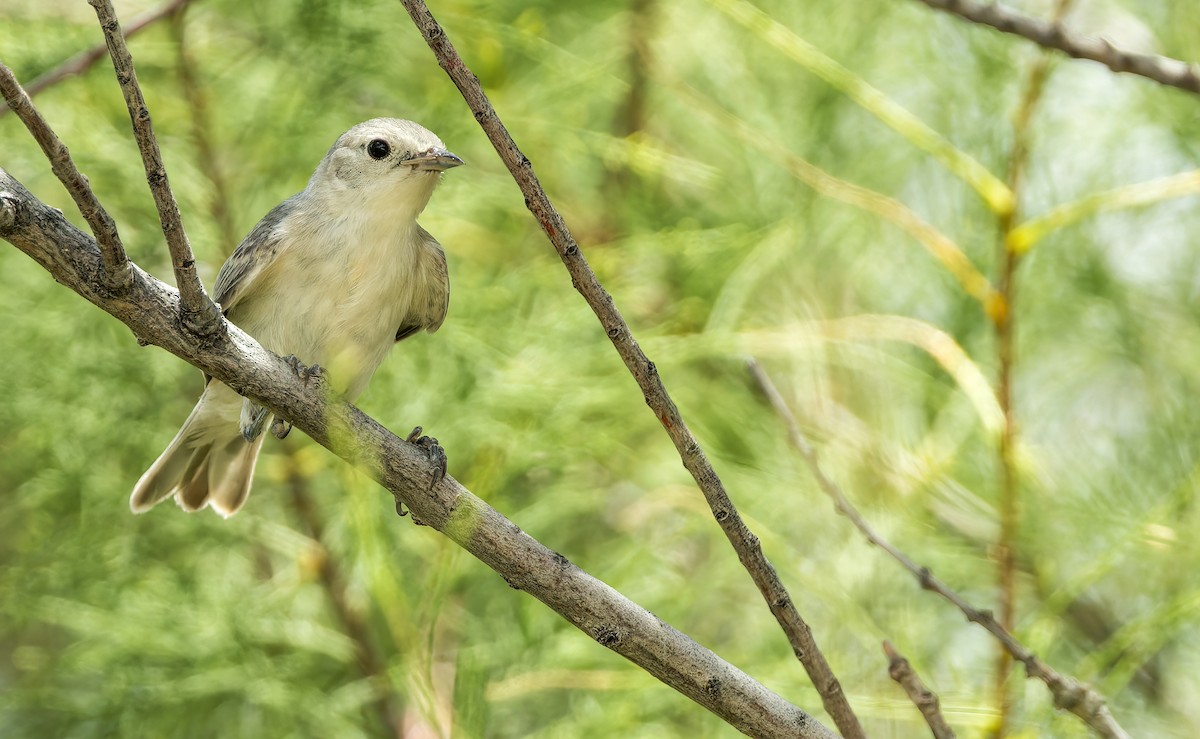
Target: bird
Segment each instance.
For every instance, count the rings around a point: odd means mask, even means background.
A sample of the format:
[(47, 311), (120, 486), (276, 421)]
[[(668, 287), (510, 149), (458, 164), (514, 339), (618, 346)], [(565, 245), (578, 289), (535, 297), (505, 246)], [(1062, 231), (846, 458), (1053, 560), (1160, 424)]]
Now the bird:
[[(254, 227), (219, 270), (212, 295), (225, 317), (273, 352), (288, 356), (296, 368), (319, 373), (331, 392), (351, 403), (360, 395), (393, 345), (422, 331), (435, 332), (444, 322), (449, 304), (450, 285), (445, 254), (437, 239), (417, 223), (444, 171), (464, 164), (436, 135), (415, 122), (393, 118), (376, 118), (357, 124), (338, 137), (316, 169), (304, 190), (276, 206)], [(191, 513), (208, 507), (226, 518), (237, 512), (248, 498), (269, 412), (207, 374), (203, 393), (177, 434), (135, 485), (130, 500), (131, 511), (141, 514), (172, 495), (180, 507)], [(271, 428), (281, 438), (291, 426), (277, 418)]]

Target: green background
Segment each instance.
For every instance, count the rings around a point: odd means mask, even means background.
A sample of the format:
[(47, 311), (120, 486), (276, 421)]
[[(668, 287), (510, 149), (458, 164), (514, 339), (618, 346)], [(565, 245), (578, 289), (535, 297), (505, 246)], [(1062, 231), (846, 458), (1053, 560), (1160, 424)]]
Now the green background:
[[(952, 239), (984, 275), (996, 277), (999, 219), (964, 180), (849, 95), (721, 8), (700, 0), (572, 3), (434, 2), (433, 9), (553, 197), (794, 597), (872, 737), (923, 736), (921, 717), (887, 675), (882, 639), (904, 652), (935, 691), (959, 736), (985, 736), (995, 724), (994, 641), (866, 542), (826, 501), (745, 368), (754, 355), (774, 378), (834, 476), (879, 531), (982, 608), (995, 606), (1000, 477), (995, 430), (996, 332), (978, 302), (918, 241), (877, 214), (817, 193), (796, 176), (797, 158), (903, 203)], [(380, 737), (385, 711), (413, 736), (510, 737), (733, 736), (733, 729), (584, 636), (435, 533), (395, 517), (390, 495), (299, 434), (266, 444), (249, 504), (233, 519), (184, 514), (169, 503), (135, 518), (125, 502), (133, 483), (171, 437), (200, 393), (200, 374), (61, 287), (27, 257), (3, 245), (0, 264), (0, 736)], [(454, 290), (443, 330), (399, 345), (358, 404), (397, 433), (420, 423), (447, 448), (450, 473), (534, 536), (826, 722), (816, 694), (600, 327), (523, 205), (523, 198), (399, 3), (195, 0), (182, 23), (162, 22), (130, 42), (169, 171), (207, 285), (236, 241), (272, 206), (300, 189), (334, 138), (357, 121), (380, 115), (412, 118), (433, 130), (470, 165), (448, 173), (421, 221), (446, 247)], [(1015, 396), (1021, 493), (1017, 636), (1053, 667), (1094, 684), (1134, 735), (1187, 737), (1200, 733), (1200, 519), (1195, 502), (1200, 470), (1200, 218), (1194, 197), (1091, 215), (1045, 236), (1017, 269)], [(900, 0), (800, 3), (773, 0), (757, 6), (787, 29), (785, 48), (811, 43), (1005, 180), (1028, 73), (1043, 55), (1033, 45)], [(1197, 97), (1056, 55), (1023, 139), (1030, 147), (1019, 212), (1032, 218), (1080, 197), (1197, 168)], [(118, 224), (132, 259), (169, 282), (170, 266), (117, 85), (106, 61), (36, 97)], [(0, 9), (0, 57), (26, 83), (102, 37), (85, 2), (7, 0)], [(1070, 16), (1071, 26), (1135, 49), (1200, 59), (1194, 2), (1093, 0)], [(0, 116), (0, 165), (77, 223), (82, 221), (19, 121)], [(1015, 670), (1011, 730), (1015, 736), (1086, 736), (1086, 728)], [(383, 675), (367, 677), (357, 655), (364, 645)], [(153, 5), (119, 2), (125, 23)], [(1047, 3), (1019, 3), (1023, 11), (1049, 16)]]

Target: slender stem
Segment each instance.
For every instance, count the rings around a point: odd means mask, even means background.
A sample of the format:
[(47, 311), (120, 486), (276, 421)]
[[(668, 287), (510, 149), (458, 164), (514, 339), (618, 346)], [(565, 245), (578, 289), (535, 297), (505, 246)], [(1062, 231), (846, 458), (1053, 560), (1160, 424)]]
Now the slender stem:
[(457, 86), (478, 121), (524, 194), (527, 207), (539, 222), (571, 275), (573, 284), (594, 311), (606, 333), (644, 394), (644, 398), (674, 443), (685, 466), (697, 482), (713, 514), (786, 635), (795, 655), (803, 664), (837, 726), (848, 739), (865, 735), (840, 685), (775, 570), (762, 551), (760, 541), (745, 524), (696, 438), (685, 424), (653, 364), (642, 351), (612, 299), (589, 266), (579, 246), (538, 181), (528, 158), (520, 151), (481, 88), (478, 78), (469, 70), (423, 0), (401, 0), (442, 67)]
[[(34, 79), (25, 88), (30, 97), (34, 97), (46, 89), (72, 76), (81, 74), (89, 69), (106, 54), (107, 45), (102, 43), (81, 52)], [(155, 10), (149, 11), (135, 18), (124, 30), (125, 39), (131, 38), (149, 26), (180, 11), (194, 0), (171, 0)], [(8, 110), (0, 108), (0, 117)]]
[(786, 425), (789, 441), (805, 461), (820, 488), (832, 501), (837, 512), (845, 517), (862, 533), (869, 543), (880, 548), (916, 577), (921, 588), (936, 593), (959, 609), (970, 622), (976, 623), (993, 635), (1010, 655), (1025, 666), (1027, 677), (1039, 679), (1048, 686), (1056, 706), (1075, 714), (1104, 739), (1128, 739), (1128, 735), (1109, 712), (1104, 697), (1092, 688), (1072, 677), (1062, 675), (1040, 660), (995, 619), (990, 611), (976, 608), (955, 591), (935, 577), (930, 569), (919, 565), (875, 530), (852, 504), (841, 488), (824, 470), (815, 449), (804, 434), (794, 414), (766, 372), (756, 360), (748, 361), (748, 369), (770, 404)]
[(646, 117), (645, 113), (649, 73), (648, 69), (653, 64), (651, 41), (656, 19), (656, 0), (630, 0), (628, 34), (629, 44), (626, 64), (629, 81), (629, 89), (615, 126), (616, 136), (624, 137), (640, 131), (645, 127)]
[(68, 149), (53, 131), (8, 67), (0, 62), (0, 89), (8, 105), (24, 124), (49, 161), (53, 172), (68, 191), (99, 245), (104, 281), (108, 288), (118, 290), (127, 286), (132, 274), (129, 262), (114, 221), (100, 203), (91, 188), (86, 177), (80, 172), (71, 158)]
[(317, 573), (342, 630), (355, 645), (358, 666), (363, 676), (376, 685), (377, 699), (374, 704), (380, 723), (388, 736), (400, 736), (398, 718), (401, 714), (392, 704), (392, 691), (386, 676), (386, 660), (378, 654), (371, 640), (367, 624), (350, 606), (346, 597), (345, 578), (325, 543), (325, 527), (310, 494), (307, 476), (303, 474), (297, 461), (295, 448), (288, 448), (286, 464), (286, 479), (292, 495), (293, 507), (304, 524), (309, 536), (320, 547)]
[[(1020, 522), (1019, 484), (1014, 451), (1017, 439), (1016, 419), (1012, 399), (1012, 377), (1014, 360), (1014, 339), (1015, 271), (1019, 257), (1015, 252), (1005, 249), (1003, 245), (1013, 226), (1013, 217), (1000, 217), (1001, 271), (997, 289), (1002, 298), (1003, 310), (992, 314), (996, 335), (998, 370), (996, 396), (1003, 418), (998, 447), (998, 463), (1000, 474), (1000, 530), (995, 549), (999, 596), (999, 623), (1008, 631), (1014, 630), (1016, 609), (1016, 577), (1017, 573), (1015, 549)], [(1011, 703), (1007, 682), (1011, 664), (1010, 656), (1002, 647), (998, 653), (994, 676), (997, 716), (993, 736), (1002, 737), (1006, 732)], [(1014, 144), (1014, 152), (1020, 147)]]
[[(1049, 69), (1049, 54), (1041, 54), (1029, 69), (1024, 92), (1013, 120), (1013, 141), (1008, 160), (1007, 184), (1014, 197), (1014, 208), (998, 217), (997, 260), (1001, 268), (996, 283), (1002, 309), (991, 313), (995, 329), (998, 371), (996, 395), (1004, 420), (998, 445), (1000, 477), (1000, 530), (996, 548), (999, 597), (999, 622), (1009, 632), (1014, 631), (1017, 611), (1017, 573), (1016, 549), (1021, 520), (1021, 495), (1019, 474), (1015, 457), (1019, 431), (1012, 388), (1015, 361), (1017, 285), (1017, 268), (1022, 255), (1010, 247), (1012, 232), (1020, 217), (1020, 200), (1029, 150), (1029, 124), (1040, 100)], [(1012, 696), (1007, 684), (1012, 660), (1005, 650), (999, 649), (994, 675), (994, 687), (998, 716), (993, 736), (1005, 736), (1012, 707)], [(1059, 25), (1070, 9), (1073, 0), (1057, 0), (1052, 23)]]
[[(625, 98), (616, 109), (612, 125), (613, 135), (629, 147), (636, 146), (636, 137), (645, 129), (649, 74), (652, 64), (652, 39), (656, 29), (656, 0), (628, 0), (626, 35), (628, 42), (625, 63), (628, 88)], [(605, 200), (614, 206), (627, 200), (624, 196), (642, 184), (632, 168), (627, 166), (608, 166), (606, 170), (604, 182)], [(604, 234), (607, 239), (625, 232), (624, 215), (617, 206), (607, 209), (604, 227), (608, 232)]]
[(220, 156), (210, 137), (210, 118), (207, 97), (198, 79), (195, 62), (186, 43), (185, 33), (186, 29), (184, 7), (180, 7), (178, 12), (172, 15), (169, 24), (175, 38), (180, 84), (191, 110), (191, 136), (196, 147), (198, 166), (210, 183), (212, 190), (209, 201), (209, 211), (218, 228), (223, 252), (227, 256), (231, 254), (239, 242), (232, 216), (226, 180), (220, 164)]
[(1200, 65), (1162, 56), (1129, 52), (1115, 47), (1107, 39), (1078, 36), (1065, 30), (1060, 19), (1048, 22), (1024, 15), (993, 2), (981, 2), (977, 0), (918, 0), (929, 7), (955, 14), (971, 22), (992, 27), (1000, 31), (1022, 37), (1048, 49), (1057, 50), (1075, 58), (1092, 60), (1103, 64), (1115, 72), (1133, 74), (1153, 80), (1161, 84), (1200, 94)]
[(888, 672), (890, 677), (900, 685), (925, 719), (935, 739), (954, 739), (956, 735), (941, 713), (938, 696), (927, 687), (905, 657), (895, 650), (891, 643), (885, 640), (882, 647), (889, 660)]
[(149, 186), (154, 199), (172, 260), (184, 323), (191, 330), (201, 336), (211, 336), (223, 330), (224, 323), (216, 306), (205, 292), (196, 270), (195, 261), (168, 178), (143, 94), (137, 80), (132, 59), (110, 0), (89, 0), (97, 14), (130, 115), (134, 133), (142, 158)]

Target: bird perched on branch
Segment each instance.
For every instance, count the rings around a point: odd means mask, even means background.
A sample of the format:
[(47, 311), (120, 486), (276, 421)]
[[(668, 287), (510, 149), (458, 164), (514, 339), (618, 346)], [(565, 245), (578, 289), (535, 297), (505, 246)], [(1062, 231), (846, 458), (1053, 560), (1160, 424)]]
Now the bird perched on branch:
[[(463, 164), (433, 133), (410, 121), (378, 117), (355, 126), (338, 138), (303, 190), (266, 214), (219, 271), (213, 296), (229, 319), (272, 351), (314, 366), (333, 392), (351, 402), (360, 395), (393, 344), (423, 330), (433, 333), (442, 325), (448, 308), (449, 282), (445, 254), (436, 240), (416, 222), (444, 171)], [(183, 509), (193, 512), (209, 506), (226, 518), (239, 510), (248, 495), (269, 411), (208, 376), (203, 394), (177, 435), (136, 484), (130, 500), (132, 511), (142, 513), (172, 494)], [(277, 418), (271, 429), (282, 438), (291, 427)]]

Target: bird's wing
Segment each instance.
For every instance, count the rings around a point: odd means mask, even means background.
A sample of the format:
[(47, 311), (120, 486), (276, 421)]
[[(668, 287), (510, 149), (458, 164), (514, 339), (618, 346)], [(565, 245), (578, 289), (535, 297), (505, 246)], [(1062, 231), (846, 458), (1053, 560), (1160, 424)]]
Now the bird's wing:
[(419, 271), (419, 278), (424, 289), (419, 291), (419, 297), (405, 321), (398, 327), (395, 337), (397, 342), (409, 337), (422, 330), (432, 333), (438, 330), (444, 321), (448, 311), (449, 303), (450, 285), (446, 257), (443, 249), (434, 237), (418, 224), (418, 236), (421, 241), (421, 255)]
[(268, 213), (245, 238), (221, 268), (217, 276), (213, 297), (227, 315), (253, 284), (274, 261), (278, 255), (284, 233), (282, 223), (294, 208), (294, 197), (288, 199)]

